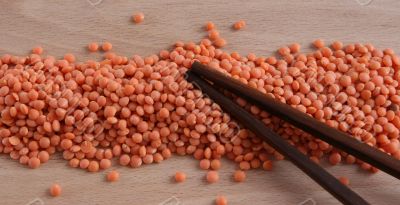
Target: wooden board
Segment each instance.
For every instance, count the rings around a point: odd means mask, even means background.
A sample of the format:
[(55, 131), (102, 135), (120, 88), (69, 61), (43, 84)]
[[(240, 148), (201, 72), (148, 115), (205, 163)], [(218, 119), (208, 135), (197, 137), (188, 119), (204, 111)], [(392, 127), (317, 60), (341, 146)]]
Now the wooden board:
[[(242, 55), (252, 51), (258, 55), (270, 55), (279, 47), (296, 41), (303, 45), (303, 50), (309, 50), (311, 41), (317, 38), (323, 38), (328, 42), (340, 40), (346, 43), (353, 42), (370, 42), (381, 48), (391, 47), (400, 51), (399, 0), (313, 0), (301, 1), (281, 0), (277, 1), (269, 0), (238, 1), (226, 0), (206, 0), (195, 2), (176, 0), (165, 1), (145, 0), (126, 1), (118, 0), (107, 0), (55, 1), (35, 0), (37, 1), (2, 1), (0, 8), (0, 55), (6, 53), (25, 55), (34, 45), (43, 45), (46, 53), (59, 57), (66, 53), (75, 53), (80, 60), (100, 57), (102, 53), (90, 54), (84, 48), (90, 42), (107, 40), (113, 43), (115, 52), (130, 56), (134, 54), (147, 55), (169, 47), (177, 40), (197, 41), (205, 35), (201, 27), (210, 19), (215, 22), (221, 33), (228, 41), (227, 51), (239, 51)], [(189, 157), (175, 157), (158, 165), (145, 166), (139, 169), (133, 169), (117, 166), (116, 169), (121, 172), (121, 181), (111, 184), (104, 181), (105, 172), (90, 174), (81, 170), (69, 168), (65, 160), (55, 156), (39, 169), (32, 170), (20, 165), (5, 155), (0, 155), (0, 204), (21, 205), (28, 204), (34, 200), (40, 205), (40, 200), (45, 204), (160, 204), (169, 200), (170, 204), (212, 204), (217, 194), (225, 194), (231, 204), (340, 204), (335, 199), (290, 163), (286, 161), (276, 163), (273, 172), (249, 171), (247, 183), (236, 184), (231, 178), (236, 165), (226, 160), (220, 173), (221, 180), (218, 184), (206, 185), (204, 178), (205, 172), (198, 169), (197, 161)], [(351, 181), (351, 187), (373, 204), (397, 204), (400, 200), (400, 182), (384, 173), (372, 175), (359, 170), (357, 166), (344, 165), (334, 167), (326, 166), (335, 176), (348, 176)], [(48, 189), (53, 182), (61, 183), (64, 193), (60, 198), (48, 197)], [(170, 179), (177, 170), (186, 171), (189, 180), (182, 184), (174, 184)], [(134, 25), (130, 20), (131, 13), (140, 11), (145, 13), (145, 22), (141, 25)], [(245, 19), (248, 25), (244, 31), (232, 32), (231, 24), (240, 19)]]

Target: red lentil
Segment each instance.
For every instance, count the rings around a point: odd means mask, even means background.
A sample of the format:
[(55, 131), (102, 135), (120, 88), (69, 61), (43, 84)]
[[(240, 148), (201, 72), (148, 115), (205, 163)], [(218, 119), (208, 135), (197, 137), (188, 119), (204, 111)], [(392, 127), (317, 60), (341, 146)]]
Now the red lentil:
[(175, 174), (175, 181), (179, 183), (184, 182), (186, 179), (186, 174), (183, 172), (177, 171)]
[(219, 37), (215, 39), (213, 43), (215, 46), (219, 48), (225, 46), (226, 44), (226, 43), (225, 39)]
[(217, 197), (215, 203), (217, 205), (227, 205), (228, 203), (226, 198), (225, 197), (225, 196), (220, 195), (218, 196)]
[(210, 167), (214, 170), (219, 170), (221, 167), (221, 163), (219, 159), (213, 159), (210, 164)]
[(112, 182), (118, 181), (119, 179), (119, 172), (118, 172), (114, 170), (112, 171), (111, 171), (107, 174), (106, 179), (107, 177), (107, 181)]
[(213, 22), (209, 21), (210, 22), (207, 22), (205, 26), (205, 30), (208, 31), (213, 30), (215, 28), (215, 24)]
[(244, 171), (240, 170), (236, 170), (234, 173), (233, 177), (234, 181), (238, 182), (242, 182), (245, 181), (246, 177), (246, 173)]
[(132, 20), (137, 24), (141, 23), (142, 21), (143, 23), (144, 18), (144, 14), (140, 12), (138, 13), (137, 13), (132, 16)]
[(34, 47), (32, 50), (33, 55), (34, 54), (41, 55), (43, 52), (43, 48), (39, 46), (36, 46), (38, 47)]
[(41, 163), (40, 164), (40, 159), (36, 157), (33, 157), (29, 159), (28, 164), (30, 168), (34, 169), (39, 167)]
[(199, 163), (200, 168), (206, 170), (210, 168), (211, 164), (210, 160), (206, 159), (202, 159)]
[(316, 39), (313, 43), (313, 44), (316, 48), (320, 48), (324, 47), (325, 44), (323, 40), (321, 39)]
[(94, 52), (98, 51), (99, 46), (98, 43), (94, 42), (93, 42), (89, 44), (88, 45), (88, 49), (90, 52)]
[(219, 179), (219, 177), (218, 172), (214, 171), (208, 171), (206, 177), (207, 182), (210, 183), (216, 183)]
[(236, 30), (240, 30), (244, 28), (246, 26), (246, 22), (243, 20), (239, 20), (241, 21), (238, 21), (233, 24), (233, 28)]
[(60, 194), (61, 196), (62, 190), (61, 186), (57, 184), (53, 184), (50, 189), (49, 191), (51, 196), (56, 197), (58, 197)]
[(104, 42), (102, 45), (102, 50), (108, 52), (106, 51), (110, 51), (112, 48), (112, 44), (109, 42)]
[(300, 51), (301, 47), (299, 43), (294, 43), (289, 46), (291, 54), (292, 53), (298, 53)]
[(272, 171), (272, 162), (268, 160), (267, 160), (265, 161), (264, 161), (262, 166), (264, 170), (270, 171), (271, 169)]
[[(199, 161), (200, 168), (218, 170), (221, 165), (220, 158), (224, 156), (237, 162), (241, 170), (262, 168), (270, 171), (273, 167), (272, 159), (281, 160), (285, 158), (249, 131), (241, 128), (237, 137), (229, 136), (234, 131), (230, 123), (234, 121), (215, 104), (183, 79), (183, 74), (195, 60), (207, 64), (280, 101), (288, 104), (326, 123), (351, 135), (355, 138), (400, 159), (400, 144), (397, 138), (400, 128), (398, 87), (400, 62), (392, 49), (380, 50), (369, 44), (344, 44), (336, 40), (328, 48), (320, 38), (313, 43), (318, 50), (310, 53), (301, 53), (299, 44), (295, 43), (278, 49), (283, 58), (257, 56), (252, 53), (243, 56), (236, 52), (228, 53), (218, 48), (228, 44), (210, 21), (206, 26), (209, 35), (198, 44), (191, 42), (177, 42), (172, 50), (164, 50), (158, 55), (151, 55), (144, 58), (136, 55), (131, 58), (107, 52), (103, 61), (78, 62), (71, 53), (60, 59), (40, 56), (44, 50), (40, 47), (35, 48), (29, 57), (3, 55), (0, 59), (0, 106), (2, 121), (0, 128), (1, 152), (32, 168), (37, 168), (48, 160), (54, 152), (60, 151), (71, 167), (78, 167), (93, 172), (111, 167), (111, 160), (116, 157), (121, 165), (136, 168), (146, 164), (157, 163), (169, 158), (174, 153), (181, 155), (192, 155)], [(326, 157), (333, 166), (343, 161), (350, 164), (358, 164), (364, 169), (375, 173), (377, 169), (366, 163), (360, 163), (355, 157), (339, 152), (331, 146), (270, 115), (240, 98), (236, 98), (237, 103), (247, 109), (317, 163)], [(207, 179), (218, 180), (217, 172), (209, 171)], [(111, 51), (112, 45), (106, 41), (102, 46), (103, 51)]]
[(343, 184), (348, 186), (350, 183), (349, 179), (346, 177), (339, 177), (339, 181)]

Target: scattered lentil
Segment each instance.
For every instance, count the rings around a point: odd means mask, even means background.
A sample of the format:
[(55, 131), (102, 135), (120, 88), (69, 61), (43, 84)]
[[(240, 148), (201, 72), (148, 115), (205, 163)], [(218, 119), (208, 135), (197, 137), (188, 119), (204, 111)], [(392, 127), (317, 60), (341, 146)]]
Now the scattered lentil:
[(60, 194), (61, 196), (62, 190), (61, 186), (57, 184), (53, 184), (50, 188), (50, 195), (54, 197), (58, 197)]
[(240, 170), (236, 170), (234, 173), (233, 178), (235, 179), (233, 180), (237, 182), (241, 182), (245, 181), (246, 177), (246, 173), (244, 171)]
[(107, 177), (107, 181), (112, 182), (118, 181), (120, 176), (119, 174), (120, 173), (115, 170), (113, 170), (108, 173), (106, 179)]
[(175, 181), (179, 183), (184, 182), (186, 179), (186, 174), (184, 172), (178, 171), (175, 173)]
[(93, 42), (89, 44), (88, 45), (88, 49), (90, 52), (94, 52), (98, 51), (99, 46), (98, 43), (94, 42)]
[(228, 203), (226, 197), (221, 195), (218, 195), (215, 202), (216, 205), (227, 205)]
[(246, 22), (243, 20), (239, 20), (241, 21), (238, 21), (233, 24), (233, 28), (236, 30), (240, 30), (244, 28), (246, 26)]
[(108, 52), (106, 51), (110, 51), (112, 48), (112, 44), (109, 42), (104, 42), (102, 45), (102, 50)]
[(208, 171), (206, 175), (206, 179), (208, 183), (216, 183), (219, 179), (219, 177), (218, 172), (214, 171)]
[(339, 181), (343, 184), (348, 186), (350, 184), (350, 180), (346, 177), (339, 177)]
[(144, 14), (140, 12), (138, 13), (137, 13), (132, 16), (132, 20), (137, 24), (141, 23), (142, 21), (143, 23), (144, 18)]

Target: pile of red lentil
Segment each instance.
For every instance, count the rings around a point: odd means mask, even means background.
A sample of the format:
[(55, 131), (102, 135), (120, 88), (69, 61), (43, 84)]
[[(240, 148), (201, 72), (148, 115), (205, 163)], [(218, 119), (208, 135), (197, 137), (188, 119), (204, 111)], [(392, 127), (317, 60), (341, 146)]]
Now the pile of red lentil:
[[(0, 129), (0, 152), (32, 168), (37, 168), (48, 161), (51, 155), (60, 151), (71, 167), (78, 167), (93, 172), (111, 167), (113, 158), (117, 158), (121, 165), (136, 168), (145, 164), (158, 163), (169, 158), (174, 153), (178, 155), (191, 155), (200, 162), (199, 166), (203, 169), (218, 170), (221, 166), (220, 158), (224, 156), (238, 163), (240, 170), (256, 169), (261, 167), (266, 170), (272, 170), (272, 159), (280, 160), (284, 157), (249, 131), (239, 125), (217, 105), (186, 81), (184, 73), (190, 68), (192, 62), (199, 61), (223, 72), (276, 99), (288, 104), (329, 125), (347, 133), (361, 141), (399, 159), (400, 97), (400, 61), (392, 49), (379, 50), (370, 44), (350, 44), (345, 46), (340, 42), (334, 42), (329, 46), (319, 39), (313, 43), (317, 50), (310, 53), (301, 53), (299, 44), (295, 43), (278, 49), (279, 57), (262, 57), (251, 53), (243, 57), (238, 52), (228, 53), (220, 49), (227, 43), (211, 21), (205, 26), (209, 35), (199, 43), (189, 42), (177, 42), (173, 50), (162, 50), (159, 54), (146, 57), (135, 55), (130, 58), (112, 53), (112, 43), (106, 42), (100, 48), (106, 51), (104, 60), (98, 61), (77, 62), (74, 55), (68, 54), (62, 59), (42, 55), (43, 49), (36, 47), (29, 56), (13, 56), (6, 54), (0, 58), (0, 108), (1, 112)], [(349, 164), (357, 163), (364, 169), (375, 173), (377, 169), (282, 121), (239, 98), (235, 97), (236, 102), (247, 109), (280, 135), (317, 163), (325, 156), (333, 166), (343, 161)], [(217, 172), (211, 170), (207, 175), (208, 182), (216, 182), (218, 178)], [(245, 173), (238, 170), (234, 175), (235, 181), (244, 181)], [(96, 52), (100, 46), (94, 42), (87, 47), (92, 52)], [(239, 21), (233, 26), (237, 31), (245, 26), (244, 21)], [(177, 172), (176, 181), (184, 181), (186, 175)], [(109, 178), (116, 181), (118, 175)]]

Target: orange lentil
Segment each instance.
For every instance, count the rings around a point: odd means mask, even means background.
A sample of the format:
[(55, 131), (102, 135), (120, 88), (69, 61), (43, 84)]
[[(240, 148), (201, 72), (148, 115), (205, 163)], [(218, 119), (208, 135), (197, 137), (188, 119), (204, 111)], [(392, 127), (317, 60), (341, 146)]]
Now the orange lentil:
[(70, 63), (74, 63), (76, 59), (74, 55), (70, 53), (64, 55), (64, 59), (68, 61)]
[(106, 52), (111, 50), (113, 46), (112, 45), (110, 42), (104, 42), (102, 45), (102, 50)]
[(124, 166), (128, 165), (130, 163), (130, 159), (129, 155), (125, 154), (121, 155), (120, 158), (119, 163)]
[(144, 18), (144, 14), (140, 12), (132, 15), (132, 19), (136, 24), (140, 24), (139, 23), (143, 22)]
[(148, 154), (143, 157), (143, 162), (146, 164), (151, 164), (154, 160), (154, 159), (153, 155)]
[(343, 48), (343, 43), (339, 41), (334, 41), (331, 46), (333, 46), (331, 47), (335, 50), (339, 50)]
[(207, 31), (213, 30), (215, 28), (215, 24), (213, 22), (209, 21), (210, 22), (206, 22), (205, 29)]
[(62, 189), (60, 185), (58, 184), (53, 184), (50, 188), (50, 190), (49, 191), (51, 196), (56, 197), (60, 196), (62, 192)]
[(225, 197), (225, 196), (220, 195), (218, 196), (217, 197), (215, 201), (215, 204), (218, 205), (227, 205), (228, 203), (226, 198)]
[(220, 47), (218, 48), (225, 46), (227, 44), (225, 40), (225, 39), (219, 37), (215, 39), (213, 43), (216, 47)]
[(219, 170), (221, 168), (221, 164), (220, 160), (216, 159), (213, 159), (210, 164), (211, 169), (215, 170)]
[(99, 163), (96, 161), (90, 161), (88, 167), (88, 171), (91, 172), (97, 172), (99, 169)]
[(323, 40), (321, 39), (316, 39), (313, 43), (313, 44), (316, 48), (320, 48), (324, 47), (325, 44)]
[(282, 47), (278, 49), (278, 53), (282, 56), (286, 56), (290, 54), (290, 49), (287, 47)]
[(113, 170), (111, 171), (108, 173), (107, 173), (106, 177), (107, 181), (112, 182), (118, 181), (120, 176), (119, 174), (120, 173), (115, 170)]
[(98, 51), (99, 46), (97, 42), (92, 42), (88, 44), (88, 49), (90, 52), (94, 52)]
[(271, 169), (272, 171), (272, 162), (268, 160), (266, 161), (264, 161), (262, 166), (264, 170), (270, 171)]
[(111, 160), (107, 159), (101, 159), (99, 165), (100, 169), (106, 169), (110, 167), (111, 167)]
[(341, 155), (338, 153), (333, 153), (329, 156), (329, 160), (330, 164), (334, 165), (338, 164), (341, 160)]
[(175, 173), (175, 181), (179, 183), (184, 182), (186, 179), (186, 174), (184, 172), (178, 171)]
[(69, 163), (70, 166), (75, 168), (79, 166), (79, 159), (75, 158), (74, 158), (70, 160)]
[(84, 169), (88, 168), (88, 167), (90, 163), (91, 162), (87, 159), (82, 159), (79, 163), (79, 167), (82, 169)]
[(39, 158), (35, 157), (33, 157), (29, 159), (28, 164), (30, 168), (34, 169), (39, 167), (41, 163)]
[(289, 46), (291, 54), (292, 53), (298, 53), (300, 51), (301, 47), (299, 43), (294, 43)]
[(206, 175), (206, 179), (208, 183), (216, 183), (219, 179), (219, 177), (218, 172), (214, 171), (208, 171)]
[(170, 114), (169, 110), (165, 108), (161, 108), (161, 110), (159, 112), (160, 117), (166, 119), (164, 118), (168, 118)]
[(319, 164), (319, 159), (317, 157), (313, 156), (312, 157), (311, 155), (310, 160), (317, 164)]
[(338, 178), (340, 182), (344, 185), (348, 186), (350, 183), (349, 179), (346, 177), (340, 177)]
[(40, 46), (36, 46), (38, 47), (34, 47), (32, 50), (33, 55), (34, 54), (41, 55), (43, 52), (43, 48)]
[(202, 159), (199, 163), (200, 168), (206, 170), (210, 168), (211, 164), (210, 160), (206, 159)]
[(234, 173), (233, 177), (234, 181), (238, 182), (242, 182), (245, 181), (246, 177), (246, 173), (244, 171), (240, 170), (236, 170)]
[(136, 168), (141, 166), (142, 164), (142, 159), (140, 157), (133, 155), (135, 156), (132, 156), (130, 163), (131, 167)]
[(240, 169), (245, 170), (249, 170), (251, 167), (250, 163), (246, 161), (241, 161), (239, 164)]
[(49, 154), (47, 151), (41, 151), (38, 153), (38, 157), (40, 161), (40, 163), (46, 163), (49, 159), (50, 155)]
[(244, 28), (246, 26), (246, 22), (243, 20), (239, 20), (241, 21), (238, 21), (233, 24), (233, 28), (236, 30), (240, 30)]
[(221, 37), (220, 36), (220, 35), (218, 31), (214, 29), (208, 31), (208, 36), (210, 39), (211, 40), (215, 40)]
[(9, 143), (14, 146), (18, 145), (18, 143), (19, 145), (21, 141), (20, 140), (17, 136), (13, 136), (9, 138), (8, 139)]

